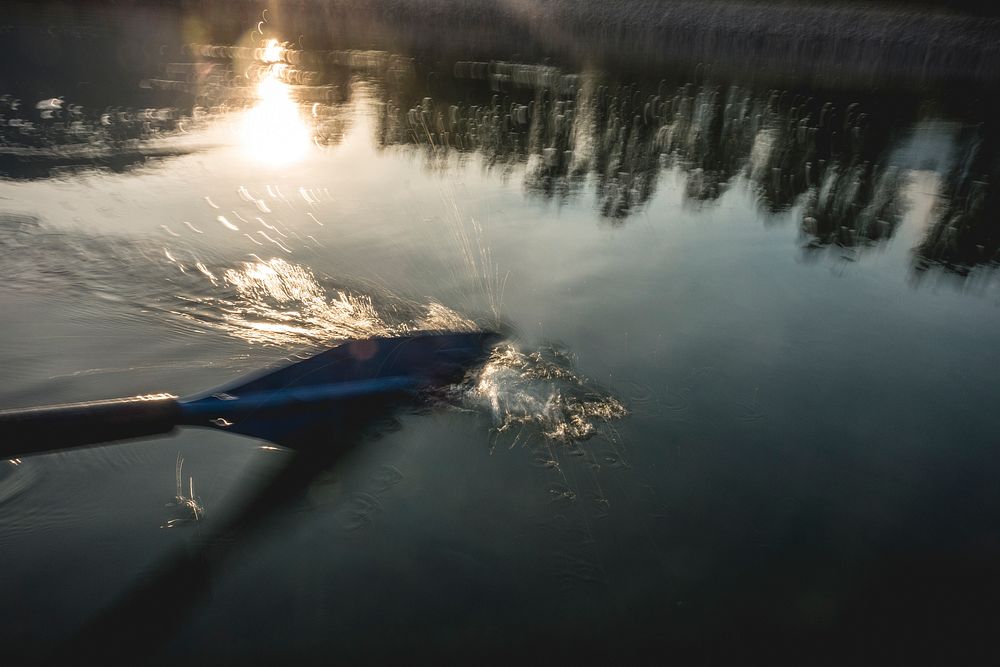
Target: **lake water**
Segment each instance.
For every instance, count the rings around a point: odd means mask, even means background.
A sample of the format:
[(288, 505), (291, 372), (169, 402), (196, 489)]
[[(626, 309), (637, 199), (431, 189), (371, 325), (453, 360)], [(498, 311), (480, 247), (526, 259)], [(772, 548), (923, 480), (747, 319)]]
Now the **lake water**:
[(822, 50), (793, 67), (751, 40), (700, 64), (607, 34), (586, 57), (551, 25), (529, 22), (521, 33), (478, 41), (474, 30), (425, 34), (380, 16), (370, 39), (333, 31), (322, 41), (305, 30), (332, 18), (318, 6), (276, 16), (239, 6), (230, 17), (132, 8), (17, 13), (5, 30), (17, 46), (0, 97), (0, 408), (161, 392), (194, 394), (286, 357), (346, 339), (430, 329), (499, 329), (506, 338), (484, 369), (430, 410), (406, 410), (362, 433), (330, 432), (318, 450), (349, 451), (347, 458), (283, 450), (230, 434), (189, 429), (167, 437), (0, 462), (0, 657), (5, 664), (92, 652), (157, 662), (354, 662), (446, 657), (480, 662), (632, 660), (652, 656), (656, 662), (983, 662), (995, 654), (1000, 551), (998, 333), (997, 104), (988, 74), (931, 52), (916, 62), (902, 46), (883, 62)]

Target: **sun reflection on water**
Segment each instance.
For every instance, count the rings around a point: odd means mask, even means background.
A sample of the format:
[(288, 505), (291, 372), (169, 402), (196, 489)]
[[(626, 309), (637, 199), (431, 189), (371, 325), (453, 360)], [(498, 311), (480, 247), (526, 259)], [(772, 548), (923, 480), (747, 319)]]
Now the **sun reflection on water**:
[(300, 161), (307, 153), (312, 145), (311, 130), (309, 125), (304, 119), (288, 85), (282, 78), (288, 66), (283, 61), (285, 48), (275, 39), (269, 39), (264, 48), (257, 52), (259, 60), (264, 64), (258, 71), (260, 78), (256, 87), (257, 103), (246, 112), (240, 128), (240, 139), (247, 153), (255, 160), (268, 166), (284, 166)]
[[(220, 278), (210, 284), (214, 297), (191, 295), (181, 298), (192, 306), (176, 313), (189, 319), (220, 326), (229, 334), (255, 344), (283, 346), (322, 344), (367, 337), (400, 335), (417, 331), (474, 331), (479, 329), (473, 321), (436, 301), (414, 301), (388, 294), (375, 295), (349, 288), (322, 284), (309, 268), (278, 258), (244, 262), (235, 267), (216, 269)], [(198, 274), (203, 278), (216, 274), (210, 271)]]
[(384, 319), (375, 307), (370, 296), (343, 290), (330, 294), (305, 267), (278, 259), (266, 261), (246, 262), (241, 267), (227, 270), (223, 279), (239, 294), (238, 307), (231, 310), (226, 317), (232, 332), (253, 342), (279, 344), (293, 342), (337, 340), (377, 335), (391, 335), (399, 328)]

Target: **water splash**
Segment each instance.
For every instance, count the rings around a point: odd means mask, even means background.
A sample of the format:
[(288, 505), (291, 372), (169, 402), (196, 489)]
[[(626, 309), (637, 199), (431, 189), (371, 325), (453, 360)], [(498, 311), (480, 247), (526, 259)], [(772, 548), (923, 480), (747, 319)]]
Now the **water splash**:
[(183, 479), (183, 466), (184, 460), (182, 456), (178, 454), (175, 467), (176, 492), (173, 501), (167, 504), (167, 507), (175, 508), (180, 515), (169, 519), (160, 526), (164, 528), (171, 528), (183, 523), (200, 521), (204, 516), (205, 510), (200, 498), (195, 495), (193, 484), (193, 477), (189, 477), (186, 491)]
[(485, 407), (492, 416), (498, 433), (517, 430), (514, 445), (526, 434), (530, 437), (533, 431), (547, 440), (567, 444), (583, 441), (602, 434), (610, 435), (609, 423), (627, 416), (628, 410), (622, 402), (574, 370), (571, 357), (564, 351), (552, 346), (544, 346), (535, 351), (525, 352), (509, 344), (496, 347), (471, 388), (467, 390), (466, 399), (470, 404)]
[[(370, 294), (345, 287), (327, 289), (308, 268), (279, 258), (245, 262), (240, 266), (221, 271), (221, 289), (212, 290), (210, 298), (179, 297), (189, 306), (176, 314), (220, 327), (228, 333), (253, 343), (286, 346), (300, 344), (330, 343), (339, 340), (379, 336), (401, 335), (408, 332), (444, 330), (475, 331), (479, 327), (472, 321), (437, 301), (419, 303), (388, 295), (377, 298)], [(203, 277), (215, 274), (200, 272)]]
[[(31, 233), (27, 241), (9, 245), (19, 262), (1, 273), (13, 284), (102, 294), (129, 312), (149, 314), (187, 337), (216, 332), (253, 344), (284, 349), (334, 344), (340, 341), (375, 336), (403, 335), (419, 331), (477, 331), (479, 323), (435, 299), (412, 300), (347, 278), (319, 277), (305, 266), (280, 258), (255, 259), (235, 264), (183, 247), (171, 248), (104, 237), (88, 238), (70, 234)], [(570, 355), (552, 345), (530, 350), (507, 344), (498, 347), (479, 374), (455, 392), (453, 406), (490, 413), (497, 433), (514, 433), (519, 441), (536, 435), (545, 441), (569, 444), (597, 437), (614, 437), (612, 423), (628, 414), (623, 403), (577, 372)], [(474, 235), (467, 246), (474, 270), (483, 269), (483, 258)], [(0, 237), (0, 244), (20, 236)], [(485, 264), (494, 268), (491, 257)]]
[[(188, 315), (209, 320), (230, 334), (253, 343), (277, 345), (314, 344), (377, 336), (393, 336), (419, 331), (475, 331), (481, 329), (474, 321), (436, 301), (419, 303), (388, 294), (376, 295), (344, 287), (326, 288), (308, 268), (278, 258), (243, 263), (240, 267), (221, 271), (221, 288), (230, 288), (234, 293), (198, 304), (202, 314)], [(629, 414), (622, 402), (575, 370), (573, 357), (565, 351), (550, 345), (533, 350), (522, 350), (509, 343), (498, 346), (478, 374), (453, 396), (456, 406), (486, 411), (493, 417), (496, 433), (517, 432), (515, 441), (537, 434), (547, 441), (570, 444), (601, 436), (612, 437), (611, 423)], [(215, 312), (223, 317), (205, 318), (205, 314)]]
[(494, 258), (491, 246), (485, 238), (483, 226), (475, 217), (463, 215), (459, 205), (459, 198), (453, 190), (446, 190), (443, 196), (446, 212), (446, 219), (459, 252), (461, 263), (458, 270), (466, 272), (474, 278), (479, 295), (485, 298), (495, 323), (499, 323), (502, 318), (504, 292), (510, 273), (502, 271), (499, 264)]
[[(257, 343), (280, 345), (323, 342), (378, 336), (402, 335), (414, 331), (474, 331), (480, 329), (474, 321), (435, 300), (420, 304), (386, 294), (378, 296), (341, 287), (328, 291), (308, 268), (277, 258), (264, 261), (246, 262), (239, 268), (231, 268), (222, 273), (224, 284), (235, 291), (232, 299), (220, 299), (213, 309), (224, 303), (223, 317), (216, 322), (232, 335)], [(497, 433), (518, 430), (518, 438), (536, 432), (546, 440), (569, 444), (611, 433), (609, 423), (629, 414), (623, 403), (575, 370), (572, 356), (552, 345), (526, 351), (507, 343), (497, 347), (480, 372), (458, 397), (457, 404), (474, 409), (484, 409), (492, 415)]]

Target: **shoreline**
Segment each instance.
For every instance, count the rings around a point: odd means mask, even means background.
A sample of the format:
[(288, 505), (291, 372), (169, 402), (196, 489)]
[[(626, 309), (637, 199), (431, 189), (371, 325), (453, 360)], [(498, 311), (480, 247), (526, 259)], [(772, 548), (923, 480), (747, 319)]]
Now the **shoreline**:
[(790, 4), (770, 1), (753, 3), (635, 0), (607, 3), (596, 0), (498, 0), (283, 0), (210, 3), (176, 0), (152, 7), (140, 2), (91, 3), (81, 6), (12, 4), (0, 24), (7, 32), (58, 31), (61, 26), (85, 35), (119, 34), (140, 44), (203, 41), (234, 43), (248, 36), (266, 15), (265, 29), (307, 49), (380, 49), (432, 60), (511, 60), (552, 63), (574, 67), (708, 68), (716, 74), (767, 81), (776, 85), (847, 86), (882, 86), (913, 89), (927, 86), (994, 85), (1000, 83), (1000, 18), (936, 11), (920, 5), (911, 9), (854, 3), (837, 6)]

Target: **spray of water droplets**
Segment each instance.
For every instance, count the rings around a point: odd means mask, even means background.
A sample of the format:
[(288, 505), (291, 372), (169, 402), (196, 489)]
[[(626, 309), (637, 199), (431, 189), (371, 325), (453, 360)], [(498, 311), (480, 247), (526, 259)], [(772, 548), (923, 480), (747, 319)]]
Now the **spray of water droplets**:
[(628, 410), (622, 402), (574, 370), (571, 355), (553, 346), (546, 346), (530, 352), (521, 351), (508, 343), (496, 348), (467, 393), (467, 400), (486, 408), (493, 418), (498, 433), (515, 432), (514, 445), (523, 437), (538, 434), (548, 440), (569, 444), (589, 439), (600, 434), (608, 435), (610, 422), (626, 417)]

